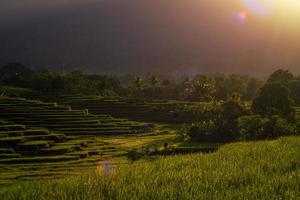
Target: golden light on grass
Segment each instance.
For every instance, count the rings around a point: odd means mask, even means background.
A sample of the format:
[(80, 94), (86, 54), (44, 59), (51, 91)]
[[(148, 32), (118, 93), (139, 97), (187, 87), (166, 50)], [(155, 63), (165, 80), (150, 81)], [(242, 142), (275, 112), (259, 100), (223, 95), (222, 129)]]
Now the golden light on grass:
[(96, 164), (96, 168), (95, 172), (97, 176), (105, 175), (106, 174), (110, 174), (114, 171), (115, 167), (110, 159), (107, 159), (107, 160), (100, 162), (98, 162), (97, 166)]

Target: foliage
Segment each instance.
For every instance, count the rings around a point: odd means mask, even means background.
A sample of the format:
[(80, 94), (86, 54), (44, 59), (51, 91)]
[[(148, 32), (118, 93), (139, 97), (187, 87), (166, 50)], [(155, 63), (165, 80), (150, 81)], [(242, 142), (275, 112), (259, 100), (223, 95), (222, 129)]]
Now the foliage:
[(214, 121), (210, 120), (206, 120), (208, 121), (201, 121), (197, 123), (193, 123), (188, 129), (187, 131), (187, 135), (190, 137), (191, 141), (196, 142), (213, 142), (217, 141), (217, 138), (215, 138), (216, 125)]
[(261, 80), (253, 78), (252, 77), (249, 81), (247, 86), (246, 89), (244, 97), (245, 100), (253, 100), (255, 98), (258, 93), (260, 89), (263, 85), (263, 82)]
[(240, 136), (241, 140), (254, 140), (271, 139), (275, 139), (281, 136), (290, 135), (295, 134), (297, 130), (295, 125), (282, 118), (278, 116), (265, 117), (258, 115), (252, 115), (248, 116), (243, 116), (239, 118), (239, 126)]
[(300, 105), (300, 79), (293, 79), (295, 80), (291, 80), (288, 84), (288, 87), (291, 93), (291, 97), (295, 102), (298, 105)]
[(33, 73), (33, 71), (22, 64), (20, 63), (8, 63), (0, 68), (0, 82), (1, 82), (7, 85), (13, 86), (17, 86), (21, 87), (28, 86), (28, 82), (29, 82)]
[(217, 128), (216, 132), (217, 136), (221, 141), (225, 142), (237, 140), (239, 138), (238, 133), (238, 118), (243, 115), (247, 114), (247, 110), (246, 106), (242, 104), (242, 102), (235, 100), (231, 99), (233, 100), (229, 100), (222, 105), (219, 114), (216, 119)]
[(122, 89), (120, 83), (117, 78), (113, 77), (96, 75), (87, 75), (74, 73), (70, 74), (66, 74), (55, 72), (40, 72), (34, 74), (32, 80), (32, 88), (44, 94), (88, 94), (101, 95), (106, 96), (107, 94), (111, 95), (115, 95), (121, 92)]
[(183, 95), (186, 100), (203, 101), (207, 101), (212, 100), (212, 94), (214, 93), (215, 89), (214, 80), (213, 78), (202, 75), (197, 75), (195, 78), (189, 81), (185, 82), (185, 87), (183, 93)]
[(131, 150), (129, 151), (128, 151), (127, 155), (127, 159), (132, 162), (135, 161), (136, 161), (143, 158), (145, 155), (142, 153), (135, 150)]
[(137, 98), (142, 99), (171, 99), (193, 101), (227, 100), (229, 98), (234, 94), (239, 96), (243, 99), (248, 100), (252, 100), (255, 96), (263, 83), (258, 79), (252, 77), (236, 75), (221, 75), (215, 76), (199, 74), (194, 77), (186, 77), (180, 81), (176, 80), (171, 80), (165, 79), (161, 82), (159, 81), (159, 77), (154, 75), (147, 77), (137, 76), (133, 78), (131, 76), (132, 83), (128, 90), (128, 96)]
[(262, 88), (257, 98), (254, 99), (252, 107), (254, 113), (262, 115), (278, 115), (286, 119), (290, 120), (294, 120), (295, 116), (295, 112), (292, 106), (293, 103), (290, 97), (290, 93), (288, 89), (280, 83), (276, 82), (274, 83), (268, 83), (264, 86)]
[(227, 142), (236, 140), (239, 138), (238, 129), (238, 118), (243, 115), (247, 114), (247, 110), (245, 106), (240, 102), (236, 100), (229, 100), (220, 105), (219, 109), (210, 117), (212, 118), (207, 118), (191, 125), (187, 130), (187, 134), (191, 139), (192, 141), (203, 142)]
[(28, 87), (41, 93), (46, 94), (93, 94), (106, 96), (108, 94), (125, 96), (140, 99), (172, 99), (197, 101), (226, 100), (234, 94), (237, 94), (244, 99), (251, 100), (260, 86), (258, 79), (252, 78), (247, 76), (231, 75), (227, 76), (225, 75), (211, 76), (199, 74), (192, 78), (187, 78), (181, 81), (169, 79), (157, 75), (137, 76), (126, 76), (127, 82), (132, 83), (129, 86), (120, 82), (121, 77), (115, 77), (103, 75), (87, 75), (77, 71), (69, 73), (53, 72), (34, 72), (20, 63), (10, 63), (0, 68), (0, 81), (9, 86)]
[(215, 98), (218, 100), (226, 100), (232, 96), (232, 94), (239, 94), (239, 96), (243, 97), (246, 95), (246, 91), (247, 87), (249, 84), (249, 77), (247, 77), (236, 75), (232, 74), (234, 75), (224, 76), (226, 75), (221, 76), (221, 75), (214, 78), (216, 83), (216, 89)]
[(284, 85), (285, 85), (291, 80), (294, 78), (292, 74), (287, 70), (280, 69), (278, 70), (277, 70), (271, 74), (268, 80), (269, 83), (276, 82), (280, 83)]
[(281, 136), (292, 135), (297, 134), (299, 130), (299, 124), (293, 121), (289, 121), (277, 115), (268, 115), (264, 116), (258, 115), (250, 115), (249, 110), (240, 102), (236, 100), (230, 100), (223, 103), (215, 114), (210, 118), (205, 119), (186, 127), (185, 132), (193, 142), (228, 142), (240, 140), (252, 140), (275, 139)]

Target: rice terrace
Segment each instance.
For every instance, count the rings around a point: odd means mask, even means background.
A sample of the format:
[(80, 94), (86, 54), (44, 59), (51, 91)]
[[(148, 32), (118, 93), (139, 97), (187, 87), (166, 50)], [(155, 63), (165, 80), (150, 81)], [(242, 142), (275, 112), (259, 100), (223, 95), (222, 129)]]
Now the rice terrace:
[(25, 0), (0, 1), (0, 200), (189, 200), (226, 199), (231, 200), (300, 199), (300, 64), (299, 55), (300, 25), (299, 16), (300, 4), (295, 0), (275, 0), (271, 1), (243, 0), (228, 1), (216, 0), (161, 0), (157, 1), (135, 0), (66, 0), (52, 1)]

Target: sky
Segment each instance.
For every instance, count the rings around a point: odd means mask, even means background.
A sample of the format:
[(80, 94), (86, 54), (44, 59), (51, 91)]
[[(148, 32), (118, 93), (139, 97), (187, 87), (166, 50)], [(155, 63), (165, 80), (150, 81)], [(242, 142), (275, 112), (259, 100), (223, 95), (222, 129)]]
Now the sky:
[(300, 74), (300, 0), (294, 0), (21, 0), (0, 0), (0, 64), (11, 62), (22, 62), (27, 65), (38, 69), (73, 70), (79, 70), (96, 73), (161, 73), (165, 74), (200, 73), (236, 73), (256, 75), (266, 75), (279, 68), (284, 68)]

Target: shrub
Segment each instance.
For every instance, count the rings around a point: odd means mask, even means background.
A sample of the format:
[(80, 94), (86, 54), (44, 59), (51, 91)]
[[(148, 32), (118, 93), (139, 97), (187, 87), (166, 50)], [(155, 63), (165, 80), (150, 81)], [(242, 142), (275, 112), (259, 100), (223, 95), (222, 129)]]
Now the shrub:
[(239, 139), (238, 118), (243, 115), (247, 114), (247, 110), (245, 106), (240, 102), (232, 99), (225, 102), (219, 106), (217, 110), (214, 111), (214, 116), (193, 124), (189, 127), (186, 132), (192, 141), (203, 142), (228, 142), (233, 141)]
[(296, 135), (300, 135), (300, 122), (299, 121), (295, 123), (294, 126), (294, 134)]
[(243, 116), (238, 119), (238, 122), (240, 137), (241, 140), (253, 140), (270, 139), (274, 139), (280, 137), (280, 136), (291, 135), (295, 133), (296, 128), (295, 124), (293, 124), (284, 119), (279, 116), (275, 115), (268, 117), (264, 117), (260, 115), (252, 115), (248, 116)]
[(249, 116), (243, 116), (238, 119), (238, 123), (240, 135), (240, 139), (243, 140), (258, 140), (263, 138), (264, 131), (263, 126), (263, 125), (267, 119), (262, 117), (259, 115), (251, 115)]
[(189, 129), (188, 128), (187, 134), (193, 142), (216, 142), (214, 141), (218, 139), (215, 136), (216, 126), (215, 122), (211, 120), (207, 120), (209, 121), (202, 121), (195, 123), (192, 124)]
[(253, 101), (252, 109), (256, 114), (265, 115), (278, 115), (282, 117), (291, 121), (295, 120), (295, 111), (292, 106), (293, 103), (290, 97), (290, 93), (289, 91), (286, 87), (279, 83), (268, 83), (261, 89), (260, 93), (257, 98)]
[(143, 158), (144, 155), (141, 153), (135, 150), (132, 150), (128, 151), (127, 155), (127, 159), (132, 162), (136, 161)]
[(239, 139), (238, 118), (246, 114), (247, 114), (247, 110), (245, 106), (240, 101), (234, 100), (228, 100), (228, 101), (222, 104), (218, 115), (217, 114), (216, 123), (217, 130), (216, 131), (217, 137), (219, 141), (226, 142), (233, 141)]

